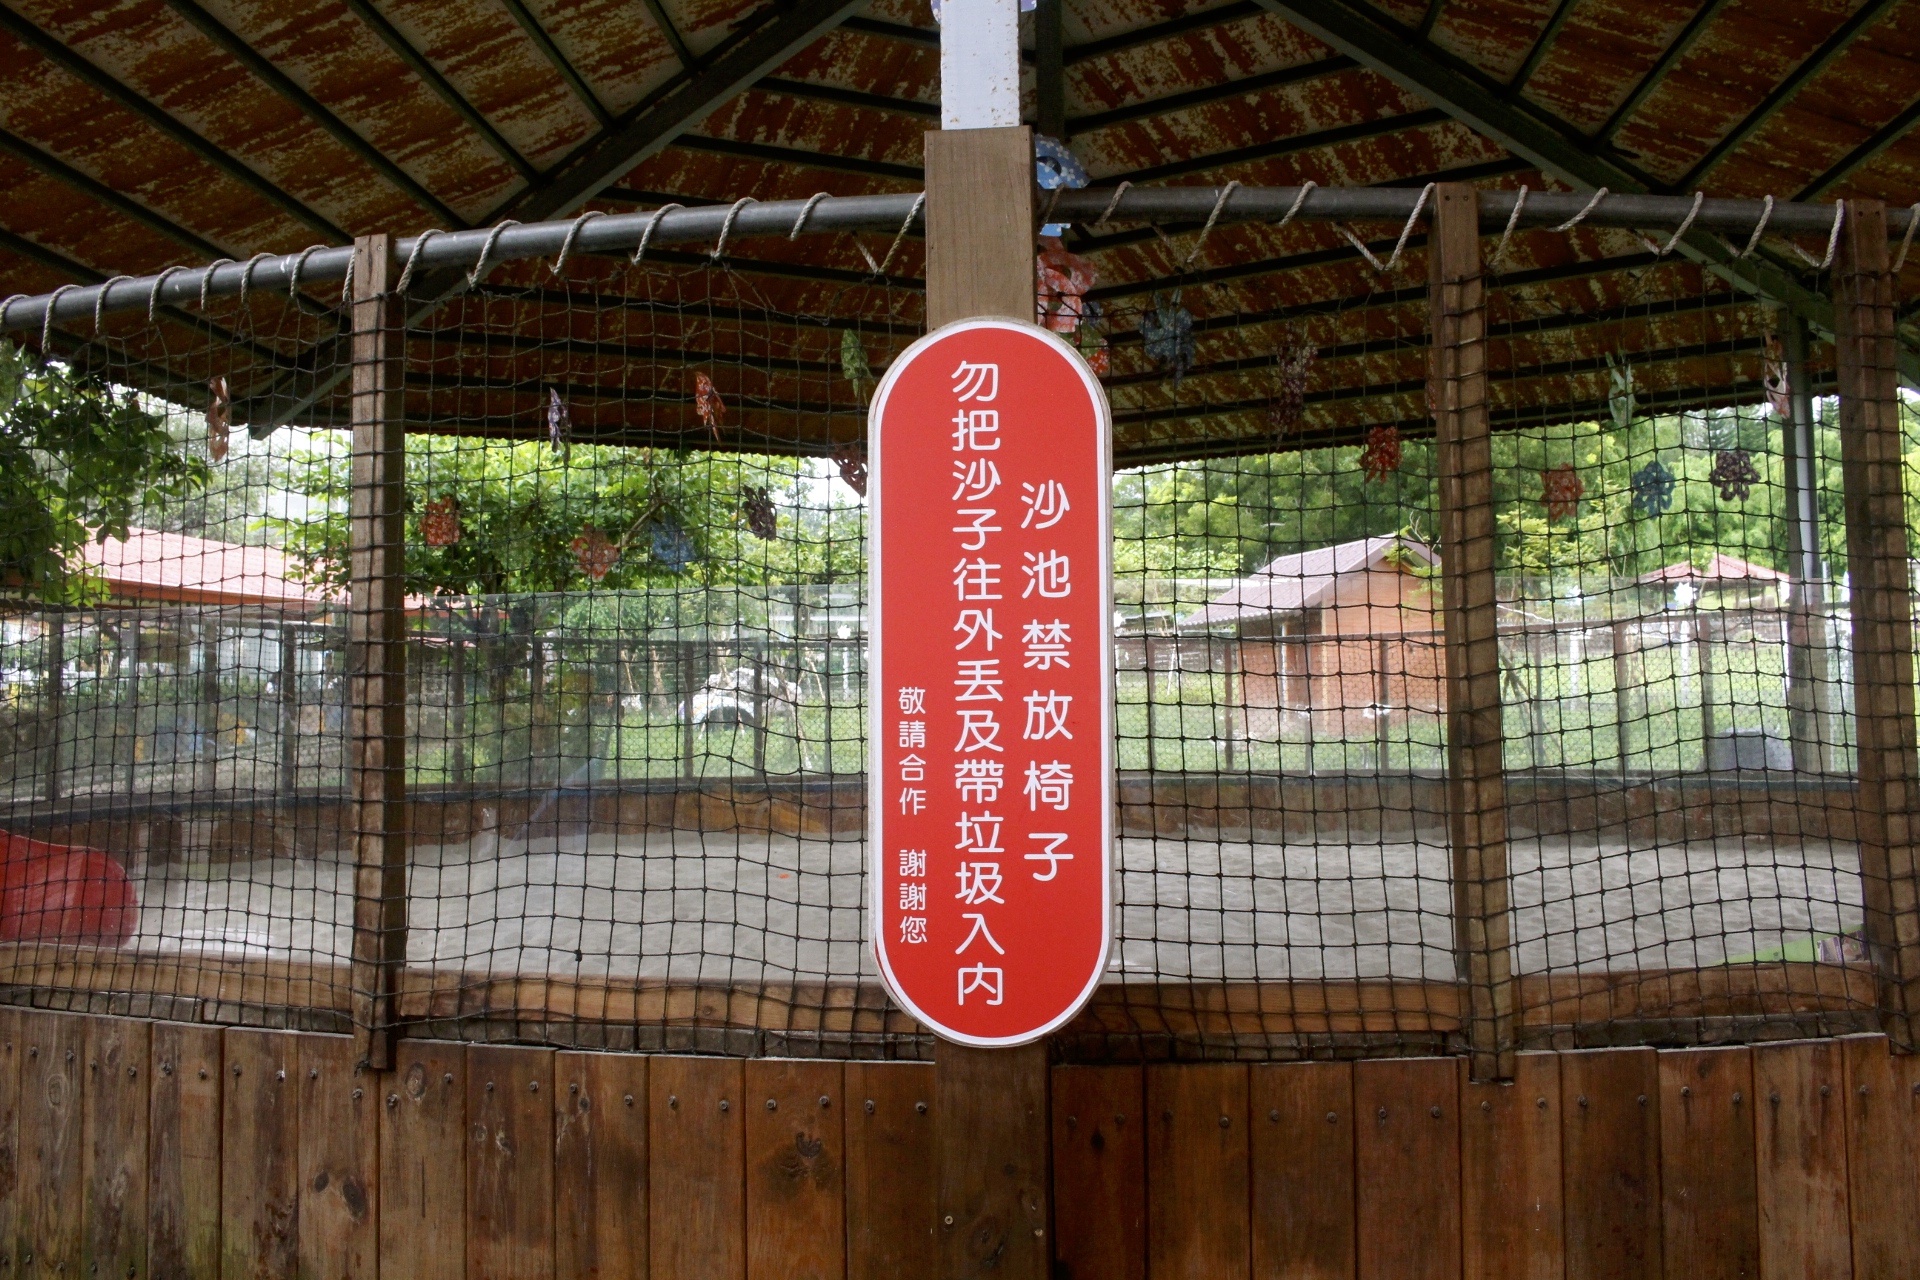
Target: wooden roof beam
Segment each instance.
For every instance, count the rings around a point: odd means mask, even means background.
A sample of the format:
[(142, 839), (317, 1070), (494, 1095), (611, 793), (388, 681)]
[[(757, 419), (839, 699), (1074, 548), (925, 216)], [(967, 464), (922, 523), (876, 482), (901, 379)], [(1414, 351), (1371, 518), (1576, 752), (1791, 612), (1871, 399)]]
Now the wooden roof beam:
[(701, 60), (693, 52), (665, 9), (662, 0), (643, 0), (653, 22), (673, 51), (683, 70), (691, 71), (696, 69)]
[(309, 228), (332, 244), (344, 244), (352, 238), (333, 222), (209, 140), (173, 118), (168, 113), (8, 7), (0, 3), (0, 27), (77, 80), (85, 84), (218, 171), (254, 192), (278, 211)]
[(381, 175), (386, 181), (452, 229), (464, 229), (468, 224), (451, 208), (295, 81), (193, 0), (166, 0), (167, 5), (280, 97), (287, 101), (357, 158)]
[(490, 222), (510, 216), (526, 222), (554, 218), (573, 212), (640, 162), (669, 145), (677, 136), (839, 24), (867, 0), (797, 0), (747, 33), (710, 59), (579, 148), (547, 178), (513, 198), (484, 221)]
[(1540, 65), (1548, 55), (1566, 23), (1573, 14), (1578, 0), (1560, 0), (1547, 25), (1531, 46), (1522, 65), (1508, 85), (1509, 92), (1516, 95), (1522, 92)]
[(343, 0), (347, 7), (445, 103), (527, 182), (537, 181), (538, 171), (458, 89), (368, 0)]
[(673, 148), (800, 167), (820, 169), (918, 183), (924, 180), (922, 166), (844, 156), (822, 151), (812, 151), (689, 133), (680, 135), (672, 143)]
[[(1505, 100), (1476, 73), (1415, 38), (1415, 34), (1345, 0), (1257, 0), (1265, 6), (1533, 164), (1577, 188), (1637, 193), (1660, 192), (1660, 186), (1619, 157), (1605, 152), (1526, 103)], [(1759, 256), (1740, 259), (1717, 236), (1690, 231), (1676, 250), (1742, 289), (1785, 307), (1825, 334), (1832, 334), (1834, 319), (1831, 301), (1800, 282), (1791, 272)], [(1920, 387), (1920, 355), (1904, 344), (1900, 353), (1901, 378), (1909, 386)], [(1891, 1), (1869, 0), (1870, 8)]]

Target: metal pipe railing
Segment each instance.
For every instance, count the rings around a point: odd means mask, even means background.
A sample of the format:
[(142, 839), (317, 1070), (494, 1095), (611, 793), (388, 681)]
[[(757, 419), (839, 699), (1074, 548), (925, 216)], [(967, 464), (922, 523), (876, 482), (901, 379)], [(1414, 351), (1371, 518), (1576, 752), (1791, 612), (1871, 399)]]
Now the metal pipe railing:
[[(416, 272), (431, 268), (475, 268), (484, 252), (487, 263), (557, 255), (572, 237), (571, 253), (631, 253), (645, 240), (648, 246), (796, 233), (913, 230), (922, 220), (923, 196), (905, 193), (680, 208), (403, 237), (396, 242), (396, 256)], [(1154, 222), (1273, 221), (1288, 217), (1320, 221), (1407, 221), (1421, 205), (1421, 191), (1412, 188), (1250, 187), (1133, 187), (1061, 191), (1043, 205), (1056, 220)], [(97, 315), (259, 291), (284, 291), (294, 284), (344, 281), (354, 254), (350, 245), (165, 271), (10, 299), (0, 306), (0, 330), (34, 330), (53, 322), (91, 319)], [(1648, 230), (1695, 229), (1748, 236), (1765, 220), (1766, 231), (1798, 235), (1829, 234), (1838, 205), (1620, 194), (1595, 201), (1593, 193), (1528, 192), (1517, 226), (1554, 227), (1576, 219), (1587, 225)], [(1491, 232), (1506, 228), (1519, 192), (1481, 192), (1481, 226)], [(1913, 211), (1888, 210), (1889, 234), (1905, 237)]]

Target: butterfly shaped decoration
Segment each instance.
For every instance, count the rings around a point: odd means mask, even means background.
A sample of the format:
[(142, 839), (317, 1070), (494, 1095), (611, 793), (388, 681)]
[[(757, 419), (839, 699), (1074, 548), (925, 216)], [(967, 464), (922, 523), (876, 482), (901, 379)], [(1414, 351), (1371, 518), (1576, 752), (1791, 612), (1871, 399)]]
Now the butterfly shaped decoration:
[(858, 496), (865, 498), (868, 487), (868, 472), (865, 451), (860, 444), (850, 443), (837, 450), (833, 456), (842, 479)]
[(567, 448), (570, 432), (570, 413), (557, 388), (549, 387), (547, 410), (547, 423), (550, 446), (556, 452), (562, 452)]
[(228, 456), (229, 448), (228, 438), (231, 428), (231, 403), (227, 378), (221, 374), (208, 382), (210, 398), (206, 414), (209, 456), (216, 462), (224, 460)]
[(1672, 507), (1676, 478), (1669, 468), (1656, 459), (1634, 472), (1631, 478), (1632, 508), (1644, 515), (1659, 515)]
[(1377, 482), (1398, 471), (1402, 463), (1403, 451), (1399, 429), (1393, 426), (1376, 426), (1370, 430), (1359, 458), (1360, 466), (1368, 482)]
[(864, 347), (856, 330), (849, 329), (842, 331), (840, 346), (840, 361), (842, 374), (852, 386), (857, 400), (863, 405), (867, 404), (870, 389), (875, 381)]
[(1780, 338), (1775, 334), (1767, 334), (1763, 351), (1763, 383), (1772, 415), (1783, 422), (1791, 419), (1792, 414), (1789, 372)]
[(1722, 501), (1744, 500), (1750, 495), (1752, 487), (1760, 481), (1761, 477), (1751, 460), (1749, 452), (1743, 449), (1727, 449), (1716, 452), (1714, 465), (1708, 477), (1710, 483), (1717, 487)]
[(1100, 334), (1091, 322), (1098, 318), (1098, 303), (1088, 303), (1087, 323), (1083, 323), (1075, 335), (1075, 346), (1096, 377), (1106, 377), (1111, 371), (1110, 349), (1106, 338)]
[(452, 495), (429, 501), (420, 522), (422, 538), (428, 547), (443, 548), (457, 544), (461, 537), (460, 514), (457, 501)]
[(1624, 354), (1618, 355), (1610, 352), (1605, 355), (1609, 379), (1608, 411), (1614, 427), (1623, 430), (1630, 425), (1637, 411), (1634, 373)]
[(694, 403), (696, 414), (702, 423), (707, 426), (715, 439), (719, 439), (719, 428), (724, 422), (726, 408), (710, 376), (703, 371), (695, 375), (695, 390)]
[(777, 535), (777, 516), (769, 491), (765, 487), (747, 486), (742, 489), (741, 512), (748, 529), (756, 536), (763, 540), (773, 540)]
[(651, 557), (655, 562), (677, 574), (683, 571), (698, 559), (698, 548), (684, 528), (669, 514), (652, 522), (648, 527)]
[(1187, 369), (1191, 368), (1195, 360), (1195, 341), (1193, 333), (1193, 316), (1180, 303), (1180, 291), (1176, 291), (1167, 299), (1155, 294), (1153, 306), (1142, 315), (1139, 324), (1145, 352), (1162, 370), (1171, 374), (1176, 388)]
[(612, 542), (598, 529), (589, 524), (572, 542), (571, 546), (580, 569), (592, 580), (598, 582), (604, 579), (620, 558), (621, 548)]
[(1090, 262), (1066, 249), (1058, 237), (1042, 237), (1042, 250), (1036, 256), (1037, 311), (1039, 323), (1055, 333), (1072, 334), (1088, 316), (1085, 295), (1097, 281), (1097, 272)]
[(1296, 343), (1280, 348), (1275, 363), (1276, 389), (1268, 411), (1269, 423), (1276, 435), (1286, 435), (1298, 427), (1303, 416), (1309, 371), (1317, 357), (1317, 350), (1310, 345)]
[(1563, 464), (1541, 471), (1542, 491), (1541, 501), (1546, 508), (1549, 521), (1557, 520), (1573, 514), (1584, 494), (1584, 484), (1572, 464)]
[(1049, 136), (1035, 134), (1036, 183), (1042, 190), (1077, 189), (1086, 187), (1090, 180), (1085, 167), (1064, 143)]

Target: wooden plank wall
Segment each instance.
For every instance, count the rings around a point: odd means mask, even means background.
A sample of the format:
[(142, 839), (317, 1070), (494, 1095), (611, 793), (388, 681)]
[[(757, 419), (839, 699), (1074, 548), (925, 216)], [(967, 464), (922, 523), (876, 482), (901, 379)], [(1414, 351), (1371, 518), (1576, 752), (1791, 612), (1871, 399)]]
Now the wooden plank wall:
[[(647, 1057), (400, 1040), (390, 1073), (361, 1069), (350, 1038), (0, 1009), (0, 1275), (255, 1280), (346, 1277), (885, 1280), (929, 1274), (941, 1229), (935, 1218), (933, 1068), (920, 1064)], [(1459, 1059), (1052, 1068), (1053, 1273), (1062, 1280), (1210, 1277), (1708, 1280), (1714, 1276), (1899, 1278), (1920, 1276), (1920, 1058), (1895, 1056), (1880, 1036), (1751, 1047), (1520, 1054), (1514, 1084), (1473, 1084)]]

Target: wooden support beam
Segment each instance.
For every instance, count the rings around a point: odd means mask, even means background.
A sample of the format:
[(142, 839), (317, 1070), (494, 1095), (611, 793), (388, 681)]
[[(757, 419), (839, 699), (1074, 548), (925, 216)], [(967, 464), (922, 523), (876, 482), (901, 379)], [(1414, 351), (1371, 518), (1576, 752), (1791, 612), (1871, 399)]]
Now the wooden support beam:
[(406, 947), (405, 642), (403, 532), (405, 440), (403, 410), (403, 300), (397, 291), (392, 236), (382, 234), (356, 239), (353, 276), (348, 664), (348, 764), (355, 866), (353, 954), (353, 1010), (357, 1043), (369, 1065), (382, 1071), (390, 1065), (390, 1035), (394, 1020), (394, 996)]
[(1901, 418), (1895, 325), (1895, 280), (1889, 266), (1884, 205), (1864, 200), (1849, 205), (1834, 273), (1836, 351), (1840, 396), (1840, 428), (1849, 556), (1858, 749), (1859, 843), (1869, 949), (1876, 969), (1883, 1026), (1896, 1048), (1915, 1049), (1915, 1016), (1920, 1010), (1920, 831), (1915, 830), (1920, 800), (1920, 735), (1916, 735), (1909, 538), (1904, 509)]
[(1485, 290), (1481, 270), (1477, 193), (1463, 183), (1436, 187), (1429, 244), (1431, 292), (1429, 402), (1435, 421), (1439, 482), (1448, 731), (1448, 817), (1453, 859), (1455, 948), (1465, 993), (1466, 1028), (1473, 1080), (1511, 1079), (1516, 1042), (1510, 950), (1502, 719), (1496, 622), (1493, 481), (1488, 394)]
[[(1050, 1132), (1047, 1050), (1043, 1044), (1013, 1049), (981, 1049), (941, 1043), (936, 1055), (934, 1111), (940, 1275), (945, 1280), (990, 1275), (997, 1280), (1044, 1280), (1051, 1275)], [(933, 131), (925, 133), (928, 328), (983, 314), (1034, 320), (1033, 141), (1028, 127)]]

